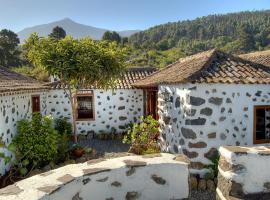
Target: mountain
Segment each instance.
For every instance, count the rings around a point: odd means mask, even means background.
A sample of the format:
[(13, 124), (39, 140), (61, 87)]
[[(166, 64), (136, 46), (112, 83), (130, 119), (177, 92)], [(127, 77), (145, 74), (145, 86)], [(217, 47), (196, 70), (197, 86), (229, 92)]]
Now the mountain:
[(270, 10), (264, 10), (262, 11), (249, 11), (219, 15), (211, 15), (194, 19), (168, 23), (155, 26), (146, 30), (134, 34), (129, 37), (129, 44), (134, 50), (130, 57), (130, 62), (134, 65), (146, 65), (163, 67), (173, 62), (177, 59), (181, 57), (194, 54), (203, 51), (216, 48), (229, 53), (238, 54), (270, 49)]
[(166, 50), (175, 47), (180, 47), (185, 43), (190, 43), (190, 45), (192, 41), (203, 41), (217, 39), (221, 37), (225, 37), (231, 40), (239, 39), (239, 31), (243, 25), (247, 25), (250, 33), (255, 37), (260, 36), (259, 34), (269, 34), (270, 32), (269, 25), (270, 27), (270, 10), (266, 10), (264, 11), (242, 12), (226, 14), (222, 15), (210, 15), (205, 17), (201, 17), (194, 20), (188, 20), (168, 23), (156, 26), (132, 35), (129, 40), (131, 45), (163, 50)]
[[(19, 37), (21, 42), (28, 38), (30, 34), (36, 32), (41, 36), (46, 36), (51, 33), (52, 29), (56, 26), (60, 26), (61, 27), (66, 31), (67, 35), (71, 35), (76, 38), (80, 38), (85, 36), (89, 36), (93, 38), (94, 39), (101, 39), (104, 32), (108, 29), (104, 29), (86, 25), (81, 24), (77, 23), (72, 20), (68, 18), (65, 18), (65, 19), (46, 24), (39, 25), (23, 29), (23, 30), (17, 33)], [(120, 36), (127, 37), (139, 31), (140, 30), (122, 30), (124, 31), (119, 31)]]

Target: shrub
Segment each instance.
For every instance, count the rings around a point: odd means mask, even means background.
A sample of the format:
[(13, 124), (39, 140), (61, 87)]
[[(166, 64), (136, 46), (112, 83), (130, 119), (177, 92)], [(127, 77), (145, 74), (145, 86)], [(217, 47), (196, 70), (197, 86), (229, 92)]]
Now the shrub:
[(17, 137), (12, 141), (16, 149), (16, 160), (20, 160), (21, 157), (27, 163), (26, 168), (30, 166), (32, 168), (35, 166), (40, 167), (46, 164), (55, 159), (57, 155), (58, 139), (58, 135), (52, 125), (52, 119), (48, 116), (43, 117), (38, 113), (33, 113), (32, 121), (22, 120), (18, 122), (18, 133)]
[(219, 160), (220, 156), (219, 155), (217, 156), (212, 158), (211, 160), (212, 164), (207, 165), (206, 168), (210, 171), (206, 173), (204, 177), (206, 179), (212, 179), (217, 178), (218, 174), (218, 168)]
[(59, 135), (58, 144), (58, 151), (56, 159), (56, 162), (63, 162), (68, 158), (69, 154), (69, 147), (68, 143), (69, 139), (67, 134), (66, 133), (65, 131), (62, 135)]
[(64, 118), (59, 118), (55, 120), (55, 128), (61, 136), (62, 135), (65, 133), (68, 135), (71, 135), (72, 133), (72, 124), (69, 122)]
[(141, 123), (137, 124), (137, 123), (130, 125), (130, 127), (128, 131), (123, 140), (123, 143), (131, 144), (131, 146), (129, 152), (137, 154), (154, 153), (160, 152), (160, 149), (157, 143), (159, 136), (159, 126), (158, 121), (154, 119), (151, 115), (150, 115), (145, 118), (141, 116)]

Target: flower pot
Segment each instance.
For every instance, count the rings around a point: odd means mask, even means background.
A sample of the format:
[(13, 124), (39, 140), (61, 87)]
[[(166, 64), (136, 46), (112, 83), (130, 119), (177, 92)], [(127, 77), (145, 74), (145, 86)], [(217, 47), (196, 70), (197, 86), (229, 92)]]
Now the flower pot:
[(82, 156), (85, 152), (85, 150), (83, 149), (75, 149), (73, 152), (74, 156), (76, 156), (78, 158)]

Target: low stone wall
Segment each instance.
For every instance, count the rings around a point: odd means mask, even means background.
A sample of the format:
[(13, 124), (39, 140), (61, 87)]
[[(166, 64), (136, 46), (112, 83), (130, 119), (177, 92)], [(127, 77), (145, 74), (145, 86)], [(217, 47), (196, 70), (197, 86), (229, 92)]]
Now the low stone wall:
[(124, 199), (128, 200), (139, 199), (145, 199), (149, 200), (153, 199), (186, 199), (189, 195), (189, 162), (185, 156), (168, 154), (155, 154), (142, 156), (138, 156), (127, 154), (127, 156), (109, 159), (105, 159), (91, 160), (85, 163), (68, 165), (64, 167), (31, 177), (16, 183), (0, 190), (0, 199), (10, 200), (13, 199), (42, 200), (40, 199), (65, 200), (69, 199), (76, 200), (119, 200)]
[(270, 199), (270, 175), (269, 171), (270, 161), (270, 148), (259, 146), (261, 147), (250, 147), (224, 146), (219, 149), (221, 157), (220, 156), (219, 167), (218, 183), (217, 192), (217, 200), (242, 199), (258, 200), (261, 199)]

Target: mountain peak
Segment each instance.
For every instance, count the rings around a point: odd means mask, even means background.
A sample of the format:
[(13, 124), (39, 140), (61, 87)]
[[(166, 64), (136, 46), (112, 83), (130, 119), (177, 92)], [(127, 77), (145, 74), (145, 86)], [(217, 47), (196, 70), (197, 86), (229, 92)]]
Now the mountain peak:
[[(89, 36), (94, 39), (97, 40), (101, 39), (103, 35), (106, 31), (109, 31), (107, 29), (99, 28), (81, 24), (76, 22), (71, 19), (67, 17), (64, 18), (58, 21), (52, 22), (47, 24), (39, 25), (28, 28), (26, 28), (19, 32), (18, 33), (21, 42), (22, 42), (29, 37), (31, 33), (37, 32), (39, 36), (41, 36), (45, 37), (49, 35), (54, 27), (56, 26), (60, 26), (61, 27), (66, 31), (67, 35), (71, 35), (75, 38), (79, 38)], [(119, 35), (124, 37), (128, 37), (133, 34), (139, 31), (137, 30), (124, 30), (122, 31), (118, 31)]]

